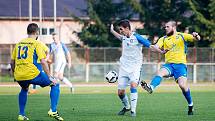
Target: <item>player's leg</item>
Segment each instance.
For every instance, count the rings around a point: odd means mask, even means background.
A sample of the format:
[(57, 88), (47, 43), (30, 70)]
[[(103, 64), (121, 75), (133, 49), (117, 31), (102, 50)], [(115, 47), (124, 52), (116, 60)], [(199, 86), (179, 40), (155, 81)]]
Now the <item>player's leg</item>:
[(177, 81), (178, 84), (180, 88), (181, 89), (184, 96), (188, 104), (188, 115), (193, 115), (193, 103), (190, 88), (189, 90), (189, 86), (187, 80), (187, 69), (186, 65), (182, 64), (176, 64), (174, 68), (175, 68), (174, 72), (174, 76)]
[(125, 90), (128, 85), (128, 77), (126, 77), (124, 76), (125, 72), (121, 70), (119, 71), (118, 86), (118, 95), (123, 105), (123, 106), (122, 110), (117, 114), (119, 115), (123, 115), (128, 111), (130, 111), (130, 106), (127, 94), (126, 94)]
[(138, 96), (137, 87), (139, 82), (140, 76), (140, 68), (139, 70), (137, 69), (136, 71), (129, 74), (130, 81), (129, 79), (130, 85), (130, 95), (131, 109), (131, 116), (136, 116), (136, 109)]
[(185, 77), (179, 77), (178, 80), (179, 87), (180, 87), (185, 98), (188, 104), (188, 115), (193, 115), (193, 103), (192, 99), (191, 92), (187, 83), (187, 78)]
[(138, 96), (137, 87), (137, 83), (136, 82), (132, 82), (130, 86), (130, 95), (131, 109), (131, 116), (136, 116), (136, 108)]
[(70, 86), (68, 87), (72, 90), (70, 91), (73, 91), (73, 84), (65, 77), (63, 77), (63, 73), (59, 73), (58, 76), (58, 78), (68, 86)]
[(171, 65), (172, 64), (164, 64), (158, 72), (156, 76), (154, 76), (149, 86), (146, 82), (141, 82), (141, 86), (147, 91), (150, 93), (152, 93), (155, 88), (159, 85), (160, 85), (161, 82), (163, 77), (166, 76), (170, 76), (172, 75), (172, 71), (173, 69)]
[(60, 93), (59, 84), (57, 84), (53, 85), (51, 81), (47, 75), (43, 72), (41, 72), (38, 77), (32, 80), (32, 83), (35, 84), (42, 86), (40, 87), (51, 86), (50, 95), (51, 103), (51, 107), (52, 111), (56, 112), (55, 111), (57, 110), (57, 106), (59, 98)]
[(22, 87), (20, 92), (19, 95), (18, 101), (19, 103), (19, 113), (18, 120), (21, 120), (19, 121), (24, 120), (29, 120), (25, 115), (25, 108), (27, 100), (27, 95), (28, 91), (29, 81), (17, 81), (20, 86)]
[(39, 77), (37, 77), (30, 82), (33, 84), (40, 85), (41, 87), (50, 86), (51, 86), (50, 95), (50, 104), (51, 102), (50, 107), (51, 109), (49, 110), (48, 115), (57, 119), (58, 120), (63, 120), (63, 118), (59, 116), (59, 115), (57, 111), (57, 107), (59, 99), (60, 91), (59, 83), (58, 83), (54, 85), (53, 84), (51, 80), (49, 78), (44, 72), (39, 72), (41, 73), (37, 76)]
[(71, 80), (70, 82), (66, 77), (63, 77), (63, 80), (62, 80), (65, 84), (69, 86), (71, 92), (74, 93), (74, 87), (72, 83), (71, 84)]
[(65, 77), (63, 75), (66, 64), (67, 63), (62, 63), (59, 69), (58, 74), (58, 78), (68, 86), (69, 86), (71, 92), (73, 93), (74, 91), (73, 84)]

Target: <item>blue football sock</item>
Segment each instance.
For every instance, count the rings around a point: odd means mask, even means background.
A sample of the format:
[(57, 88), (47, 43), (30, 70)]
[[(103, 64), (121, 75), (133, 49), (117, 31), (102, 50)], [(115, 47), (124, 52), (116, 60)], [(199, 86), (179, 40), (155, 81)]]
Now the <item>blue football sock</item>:
[(21, 90), (19, 94), (19, 114), (24, 116), (25, 114), (25, 107), (27, 100), (27, 94), (28, 90), (22, 89)]
[(59, 84), (55, 84), (57, 85), (51, 86), (50, 96), (51, 104), (51, 108), (52, 112), (56, 112), (57, 110), (57, 106), (59, 98), (60, 93)]
[(188, 89), (188, 91), (183, 92), (183, 94), (186, 99), (188, 103), (188, 105), (191, 105), (189, 106), (193, 105), (192, 99), (190, 91), (190, 89)]
[(154, 90), (158, 85), (159, 85), (162, 80), (162, 77), (158, 76), (155, 76), (152, 80), (150, 84)]

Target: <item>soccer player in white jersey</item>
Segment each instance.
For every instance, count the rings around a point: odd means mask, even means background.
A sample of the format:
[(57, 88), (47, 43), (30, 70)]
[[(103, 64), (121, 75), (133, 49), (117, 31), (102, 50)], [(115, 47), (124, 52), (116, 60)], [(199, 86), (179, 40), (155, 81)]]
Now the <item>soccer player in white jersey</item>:
[[(134, 117), (136, 116), (136, 108), (138, 95), (137, 91), (137, 87), (139, 83), (140, 73), (142, 63), (143, 59), (142, 48), (143, 45), (153, 51), (164, 53), (164, 52), (153, 45), (146, 39), (143, 38), (143, 37), (136, 33), (131, 31), (130, 21), (126, 20), (122, 20), (117, 24), (119, 32), (115, 31), (113, 25), (111, 25), (110, 31), (115, 37), (122, 41), (122, 54), (120, 58), (119, 78), (118, 81), (118, 95), (123, 105), (123, 109), (117, 114), (120, 115), (124, 115), (127, 111), (131, 111), (131, 116)], [(125, 91), (126, 87), (129, 86), (130, 84), (130, 104), (128, 98)]]
[(74, 88), (72, 84), (67, 78), (63, 76), (64, 70), (67, 64), (69, 69), (70, 69), (71, 65), (71, 56), (69, 51), (65, 44), (60, 41), (58, 34), (54, 32), (53, 34), (52, 32), (52, 36), (54, 41), (55, 42), (51, 43), (50, 48), (50, 58), (53, 57), (54, 65), (54, 77), (59, 79), (65, 83), (65, 84), (69, 86), (72, 93), (74, 93)]

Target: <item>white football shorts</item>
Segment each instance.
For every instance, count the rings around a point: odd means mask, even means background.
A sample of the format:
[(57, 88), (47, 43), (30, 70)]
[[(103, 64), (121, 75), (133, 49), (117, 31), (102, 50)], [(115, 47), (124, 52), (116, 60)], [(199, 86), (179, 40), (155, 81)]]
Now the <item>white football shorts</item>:
[(55, 63), (54, 66), (54, 72), (63, 73), (64, 73), (64, 68), (65, 70), (66, 63), (62, 62), (63, 63)]
[(131, 82), (136, 82), (138, 85), (140, 78), (140, 70), (142, 69), (135, 69), (135, 70), (131, 72), (127, 72), (121, 68), (119, 70), (118, 85), (118, 89), (125, 89), (128, 85), (129, 87)]

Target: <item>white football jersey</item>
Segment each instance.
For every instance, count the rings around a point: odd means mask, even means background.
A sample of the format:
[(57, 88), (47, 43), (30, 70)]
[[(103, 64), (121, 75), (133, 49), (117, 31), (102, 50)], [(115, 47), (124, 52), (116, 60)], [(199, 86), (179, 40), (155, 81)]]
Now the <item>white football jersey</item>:
[(57, 45), (54, 43), (52, 43), (51, 46), (50, 50), (51, 48), (50, 52), (53, 53), (54, 57), (54, 64), (62, 63), (66, 63), (66, 56), (63, 48), (62, 43), (61, 43)]
[[(140, 38), (142, 42), (143, 41), (147, 40), (146, 39), (142, 38), (138, 34), (139, 38), (137, 37), (135, 33), (132, 33), (132, 34), (129, 38), (125, 36), (123, 36), (121, 40), (122, 40), (122, 56), (120, 58), (120, 67), (124, 70), (129, 73), (134, 71), (134, 70), (138, 68), (138, 69), (141, 68), (143, 57), (142, 50), (142, 46), (144, 43), (142, 45), (138, 39)], [(148, 43), (148, 40), (147, 41)]]

